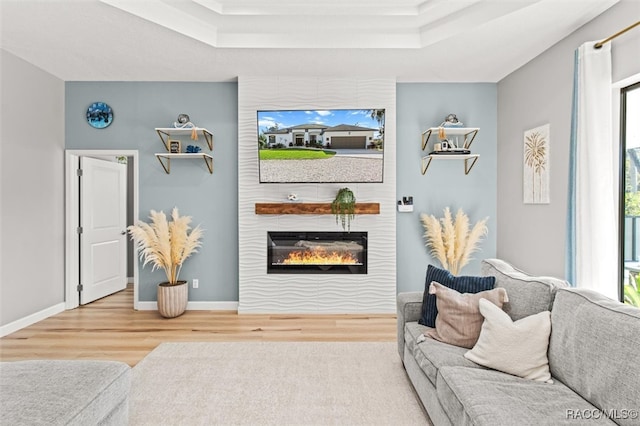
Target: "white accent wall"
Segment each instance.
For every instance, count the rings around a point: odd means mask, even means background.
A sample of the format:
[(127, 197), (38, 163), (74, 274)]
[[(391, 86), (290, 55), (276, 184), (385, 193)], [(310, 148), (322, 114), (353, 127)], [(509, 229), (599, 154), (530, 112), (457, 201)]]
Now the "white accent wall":
[[(396, 85), (395, 79), (342, 79), (275, 77), (238, 77), (238, 201), (239, 241), (239, 313), (281, 312), (298, 313), (395, 313), (396, 281)], [(297, 110), (361, 109), (386, 109), (384, 167), (384, 182), (363, 184), (259, 184), (257, 110)], [(351, 231), (368, 231), (368, 273), (364, 275), (336, 274), (267, 274), (267, 231), (343, 231), (332, 215), (255, 215), (255, 204), (263, 202), (287, 202), (287, 194), (294, 192), (304, 202), (331, 202), (340, 188), (347, 186), (352, 189), (358, 202), (380, 202), (380, 215), (358, 215), (351, 224)]]

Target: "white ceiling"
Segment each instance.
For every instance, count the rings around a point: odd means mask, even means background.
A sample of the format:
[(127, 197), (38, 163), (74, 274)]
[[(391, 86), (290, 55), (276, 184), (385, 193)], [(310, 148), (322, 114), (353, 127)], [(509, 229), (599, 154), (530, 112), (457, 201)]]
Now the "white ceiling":
[(402, 82), (497, 82), (619, 1), (614, 0), (186, 0), (0, 0), (0, 47), (66, 81), (233, 81), (240, 75), (323, 77), (393, 77)]

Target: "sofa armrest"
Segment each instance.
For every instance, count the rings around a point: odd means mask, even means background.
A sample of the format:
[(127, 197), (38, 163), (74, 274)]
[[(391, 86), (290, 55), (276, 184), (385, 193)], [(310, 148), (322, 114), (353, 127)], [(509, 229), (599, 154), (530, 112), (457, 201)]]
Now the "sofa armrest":
[(404, 341), (404, 329), (405, 323), (410, 322), (418, 321), (421, 315), (423, 296), (423, 291), (418, 291), (416, 292), (411, 292), (399, 293), (397, 296), (397, 337), (398, 349), (401, 359), (403, 359), (405, 342)]

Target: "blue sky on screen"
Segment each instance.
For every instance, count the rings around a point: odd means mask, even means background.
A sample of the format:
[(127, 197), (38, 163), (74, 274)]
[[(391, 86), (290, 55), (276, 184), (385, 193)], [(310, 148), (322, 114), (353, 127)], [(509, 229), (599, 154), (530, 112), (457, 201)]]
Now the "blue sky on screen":
[(277, 124), (280, 129), (308, 123), (320, 124), (330, 126), (334, 126), (342, 124), (355, 125), (368, 128), (379, 129), (379, 123), (369, 115), (371, 110), (355, 109), (341, 109), (339, 110), (302, 110), (258, 111), (258, 127), (261, 132)]

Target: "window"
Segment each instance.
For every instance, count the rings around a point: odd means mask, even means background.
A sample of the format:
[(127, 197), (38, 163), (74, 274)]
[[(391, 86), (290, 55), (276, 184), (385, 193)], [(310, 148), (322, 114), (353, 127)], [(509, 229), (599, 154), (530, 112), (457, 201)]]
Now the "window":
[(621, 199), (625, 200), (620, 205), (620, 251), (622, 255), (621, 293), (625, 302), (640, 307), (640, 81), (621, 90), (621, 191)]

